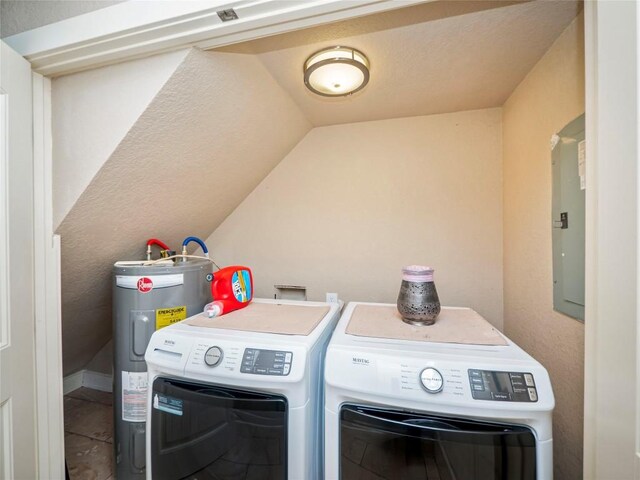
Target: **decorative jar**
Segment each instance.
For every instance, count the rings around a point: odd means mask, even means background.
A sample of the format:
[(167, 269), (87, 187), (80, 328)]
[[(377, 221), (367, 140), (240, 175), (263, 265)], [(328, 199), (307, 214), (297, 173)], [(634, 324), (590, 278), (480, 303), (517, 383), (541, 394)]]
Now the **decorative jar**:
[(397, 302), (397, 307), (400, 314), (405, 322), (415, 325), (433, 325), (441, 310), (441, 306), (433, 279), (434, 269), (426, 266), (412, 265), (402, 269), (402, 281)]

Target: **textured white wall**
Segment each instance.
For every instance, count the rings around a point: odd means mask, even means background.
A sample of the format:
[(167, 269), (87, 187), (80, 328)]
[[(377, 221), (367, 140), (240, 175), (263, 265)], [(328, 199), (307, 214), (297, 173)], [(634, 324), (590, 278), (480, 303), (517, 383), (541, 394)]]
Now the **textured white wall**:
[(52, 80), (53, 157), (54, 195), (53, 216), (54, 228), (57, 228), (84, 190), (152, 100), (186, 56), (189, 50), (184, 50), (100, 68), (58, 78)]
[(343, 300), (396, 302), (402, 266), (417, 263), (435, 266), (436, 283), (441, 300), (445, 305), (470, 306), (498, 327), (502, 327), (502, 177), (501, 109), (482, 110), (315, 128), (298, 145), (242, 203), (207, 240), (212, 256), (221, 264), (246, 264), (254, 269), (257, 296), (273, 297), (274, 284), (306, 285), (309, 299), (324, 300), (326, 292), (338, 292)]
[(505, 333), (541, 362), (549, 370), (555, 394), (554, 430), (555, 478), (566, 480), (582, 479), (582, 459), (584, 360), (584, 324), (553, 310), (553, 297), (551, 197), (552, 186), (550, 137), (585, 111), (583, 15), (574, 20), (511, 96), (503, 107), (504, 167), (504, 229)]
[[(83, 368), (111, 337), (111, 269), (114, 261), (143, 258), (146, 239), (158, 236), (176, 248), (186, 235), (195, 235), (205, 238), (218, 226), (310, 129), (310, 125), (290, 98), (255, 57), (192, 50), (133, 125), (63, 220), (58, 230), (62, 237), (62, 279), (63, 357), (65, 374)], [(76, 135), (72, 128), (64, 133), (65, 138)], [(77, 108), (94, 108), (90, 102)], [(104, 119), (104, 126), (111, 128), (110, 120)]]

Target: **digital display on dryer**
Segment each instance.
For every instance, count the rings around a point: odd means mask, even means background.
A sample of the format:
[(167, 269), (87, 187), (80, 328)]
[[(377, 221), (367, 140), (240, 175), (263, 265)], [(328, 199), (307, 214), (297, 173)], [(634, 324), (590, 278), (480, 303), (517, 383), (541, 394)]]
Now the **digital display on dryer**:
[(538, 397), (534, 379), (532, 374), (527, 372), (506, 372), (469, 369), (468, 371), (471, 390), (473, 398), (479, 400), (505, 401), (522, 402), (537, 402)]
[(248, 348), (244, 351), (240, 373), (247, 373), (263, 375), (270, 375), (285, 376), (289, 374), (293, 356), (292, 352)]

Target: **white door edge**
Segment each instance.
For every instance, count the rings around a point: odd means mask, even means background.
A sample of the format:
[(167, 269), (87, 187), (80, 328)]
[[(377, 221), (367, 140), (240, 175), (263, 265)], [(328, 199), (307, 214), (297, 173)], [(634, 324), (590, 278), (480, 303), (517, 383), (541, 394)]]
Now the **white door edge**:
[(0, 42), (1, 51), (0, 74), (0, 150), (2, 182), (0, 217), (4, 238), (4, 269), (2, 291), (8, 308), (0, 319), (0, 437), (0, 474), (5, 478), (38, 478), (37, 410), (35, 384), (35, 350), (34, 333), (35, 327), (34, 222), (33, 104), (32, 75), (29, 63), (4, 43)]

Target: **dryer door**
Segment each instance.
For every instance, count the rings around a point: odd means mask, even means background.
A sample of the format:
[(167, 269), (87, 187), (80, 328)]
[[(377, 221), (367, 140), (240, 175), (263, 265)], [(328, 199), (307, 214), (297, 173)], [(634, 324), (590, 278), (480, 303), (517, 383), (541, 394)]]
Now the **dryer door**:
[(535, 438), (531, 430), (521, 426), (503, 425), (399, 411), (352, 405), (343, 405), (340, 414), (340, 475), (343, 480), (362, 478), (372, 475), (376, 478), (393, 480), (397, 479), (420, 480), (435, 478), (445, 480), (536, 480), (536, 449)]
[(285, 480), (287, 471), (287, 402), (285, 397), (258, 392), (245, 391), (226, 387), (198, 384), (170, 379), (157, 378), (153, 384), (151, 422), (151, 464), (153, 480), (258, 478), (266, 480)]

